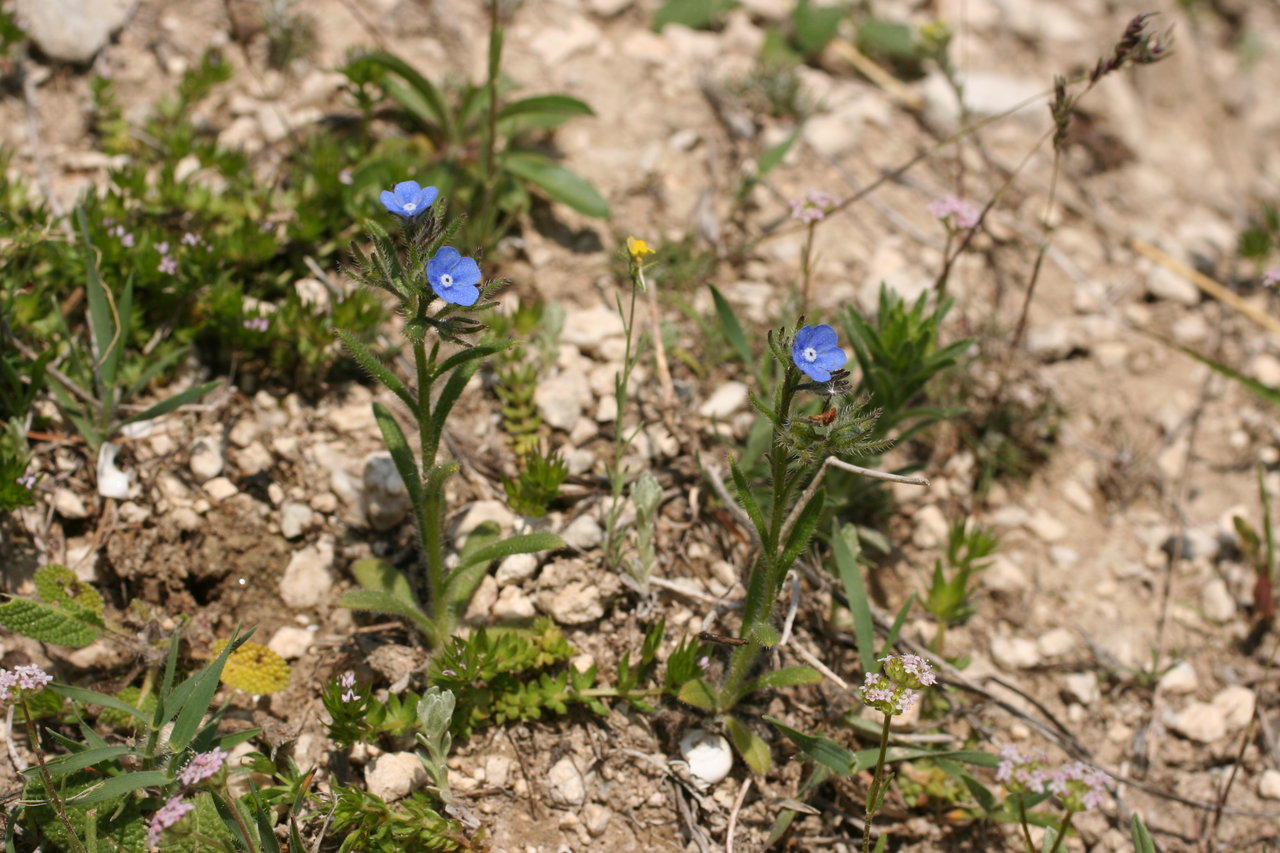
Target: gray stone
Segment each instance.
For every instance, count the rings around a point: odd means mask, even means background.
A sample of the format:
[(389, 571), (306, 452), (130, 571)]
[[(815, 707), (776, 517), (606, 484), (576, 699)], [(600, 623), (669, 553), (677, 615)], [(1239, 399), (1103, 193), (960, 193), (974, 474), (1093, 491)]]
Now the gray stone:
[(220, 439), (207, 436), (196, 439), (193, 444), (189, 464), (192, 474), (201, 482), (205, 482), (221, 474), (224, 468), (225, 462)]
[(484, 758), (484, 770), (486, 782), (497, 788), (504, 788), (508, 783), (513, 762), (509, 756), (495, 753), (491, 753)]
[(1272, 769), (1265, 769), (1260, 777), (1257, 786), (1259, 796), (1264, 799), (1275, 800), (1280, 800), (1280, 770)]
[(1041, 662), (1040, 653), (1035, 642), (1025, 638), (1004, 636), (997, 636), (990, 642), (990, 651), (993, 661), (1002, 668), (1008, 671), (1033, 668)]
[(748, 398), (748, 387), (743, 383), (735, 380), (731, 380), (721, 385), (699, 408), (699, 414), (707, 418), (724, 419), (730, 416), (746, 405)]
[(547, 778), (547, 787), (552, 801), (561, 805), (574, 806), (582, 805), (586, 798), (586, 789), (585, 780), (570, 756), (564, 756), (550, 768)]
[(584, 514), (575, 519), (562, 531), (561, 536), (568, 546), (583, 551), (587, 551), (601, 544), (604, 537), (604, 533), (599, 523), (592, 516)]
[(1211, 744), (1223, 738), (1228, 731), (1221, 711), (1212, 704), (1197, 701), (1193, 701), (1168, 721), (1169, 728), (1186, 738), (1200, 743)]
[(403, 798), (428, 781), (428, 775), (422, 762), (414, 752), (381, 754), (372, 764), (366, 766), (365, 775), (368, 791), (388, 802), (392, 802)]
[[(1013, 115), (1039, 119), (1043, 110), (1043, 99), (1040, 95), (1043, 85), (1039, 80), (1015, 77), (988, 71), (962, 71), (957, 75), (963, 88), (964, 96), (971, 118), (986, 118), (1012, 111)], [(953, 88), (941, 72), (934, 72), (927, 77), (921, 86), (924, 120), (929, 127), (937, 132), (949, 134), (957, 129), (961, 110)]]
[(498, 584), (492, 575), (485, 575), (481, 580), (467, 605), (464, 615), (464, 622), (473, 625), (483, 625), (489, 621), (490, 612), (498, 600)]
[(1067, 535), (1068, 529), (1065, 524), (1043, 510), (1039, 510), (1026, 521), (1026, 527), (1035, 535), (1047, 544), (1059, 541)]
[(925, 549), (935, 548), (945, 541), (948, 534), (949, 525), (943, 511), (935, 504), (927, 504), (919, 509), (912, 517), (912, 541), (918, 547)]
[(1218, 623), (1226, 623), (1235, 617), (1237, 612), (1237, 604), (1224, 579), (1216, 576), (1208, 581), (1202, 590), (1202, 606), (1204, 614), (1209, 620)]
[(1091, 672), (1069, 674), (1065, 676), (1064, 681), (1066, 692), (1074, 699), (1082, 705), (1089, 706), (1101, 700), (1101, 693), (1096, 675)]
[(1160, 691), (1171, 694), (1192, 694), (1198, 689), (1198, 679), (1194, 667), (1189, 663), (1184, 661), (1179, 663), (1163, 675), (1159, 680), (1157, 686)]
[(89, 511), (82, 499), (68, 488), (64, 487), (59, 487), (54, 490), (53, 497), (53, 505), (55, 512), (63, 518), (72, 520), (83, 519), (89, 517)]
[(229, 478), (220, 476), (210, 480), (203, 484), (203, 489), (210, 498), (216, 502), (221, 502), (237, 494), (239, 490)]
[(364, 461), (362, 478), (363, 486), (363, 504), (367, 520), (374, 530), (388, 530), (400, 524), (410, 514), (412, 503), (406, 487), (389, 452), (379, 451), (369, 454)]
[(505, 586), (499, 594), (491, 609), (492, 617), (498, 621), (505, 621), (524, 620), (532, 618), (536, 612), (535, 607), (531, 599), (517, 586)]
[(604, 614), (603, 593), (582, 560), (575, 559), (558, 559), (547, 565), (539, 577), (536, 601), (538, 607), (562, 625), (579, 625), (591, 623), (601, 618)]
[(513, 555), (504, 559), (499, 565), (495, 573), (495, 579), (499, 586), (503, 587), (521, 582), (533, 576), (536, 572), (539, 564), (539, 560), (536, 554), (524, 553)]
[(1253, 717), (1256, 704), (1256, 696), (1253, 690), (1242, 685), (1229, 685), (1213, 696), (1211, 704), (1221, 716), (1228, 730), (1240, 729), (1247, 725)]
[(280, 595), (285, 604), (294, 609), (306, 609), (314, 607), (324, 600), (332, 588), (334, 581), (334, 540), (326, 535), (313, 545), (302, 548), (293, 554), (280, 581)]
[(549, 67), (555, 67), (576, 54), (591, 49), (603, 42), (602, 33), (598, 26), (583, 17), (562, 15), (558, 18), (556, 27), (538, 27), (537, 34), (529, 41), (529, 46), (544, 62)]
[(633, 0), (589, 0), (589, 8), (595, 14), (605, 18), (611, 18), (621, 13), (632, 5)]
[(280, 511), (280, 526), (282, 535), (287, 539), (297, 539), (311, 525), (314, 515), (312, 510), (308, 505), (291, 501), (283, 504)]
[(1155, 266), (1146, 278), (1146, 291), (1154, 299), (1170, 301), (1189, 306), (1196, 306), (1200, 300), (1200, 291), (1191, 282), (1162, 266)]
[(131, 0), (17, 0), (16, 7), (17, 18), (25, 20), (28, 35), (46, 56), (57, 61), (86, 64), (107, 43), (113, 33), (125, 23), (132, 5)]
[(1055, 628), (1040, 636), (1037, 641), (1037, 649), (1041, 655), (1047, 658), (1061, 657), (1072, 651), (1076, 644), (1075, 634), (1067, 628)]
[(589, 382), (584, 374), (577, 370), (568, 370), (541, 381), (534, 395), (534, 402), (542, 419), (553, 428), (567, 431), (575, 426), (592, 397)]
[(314, 632), (301, 627), (291, 626), (284, 626), (278, 629), (267, 644), (268, 648), (287, 660), (294, 660), (302, 657), (312, 644), (314, 637)]
[(589, 834), (594, 837), (602, 835), (606, 830), (613, 813), (607, 806), (595, 802), (587, 804), (583, 810), (583, 822)]
[(486, 522), (496, 523), (504, 536), (511, 533), (516, 523), (516, 517), (504, 502), (496, 500), (481, 500), (468, 505), (454, 525), (453, 536), (455, 544), (459, 547), (465, 544), (466, 539), (477, 527)]

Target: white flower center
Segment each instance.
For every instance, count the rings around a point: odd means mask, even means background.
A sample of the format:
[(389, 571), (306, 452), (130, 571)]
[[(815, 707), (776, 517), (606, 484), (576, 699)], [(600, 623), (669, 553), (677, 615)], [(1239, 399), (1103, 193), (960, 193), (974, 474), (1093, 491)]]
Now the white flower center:
[(453, 286), (454, 280), (450, 274), (444, 273), (439, 277), (440, 285), (446, 288)]
[(416, 202), (408, 202), (403, 205), (403, 209), (407, 212), (413, 212), (417, 206)]
[(803, 351), (802, 355), (805, 361), (811, 363), (816, 361), (817, 357), (817, 352), (815, 347), (806, 347)]

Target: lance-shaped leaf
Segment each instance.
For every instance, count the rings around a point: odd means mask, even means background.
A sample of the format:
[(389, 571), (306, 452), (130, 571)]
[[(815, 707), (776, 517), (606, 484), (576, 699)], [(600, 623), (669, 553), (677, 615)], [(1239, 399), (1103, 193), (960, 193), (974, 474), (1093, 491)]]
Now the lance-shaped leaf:
[(724, 722), (731, 741), (736, 749), (750, 768), (757, 774), (762, 776), (768, 773), (771, 766), (771, 757), (769, 747), (760, 736), (751, 731), (747, 726), (733, 716), (725, 716)]
[(855, 770), (855, 757), (853, 752), (822, 736), (810, 735), (793, 728), (767, 714), (764, 719), (777, 728), (801, 750), (805, 755), (842, 776), (850, 776)]
[(423, 502), (423, 490), (418, 467), (401, 427), (387, 407), (379, 402), (373, 402), (373, 414), (398, 472), (405, 486), (415, 510), (419, 510)]
[(348, 331), (341, 329), (334, 329), (335, 333), (353, 357), (367, 372), (395, 394), (408, 407), (414, 418), (418, 418), (418, 403), (401, 380), (392, 373), (388, 367), (369, 350), (367, 346)]
[(588, 216), (603, 219), (610, 217), (609, 204), (588, 181), (542, 154), (529, 151), (507, 151), (503, 157), (503, 165), (509, 172), (541, 189), (546, 195)]
[(804, 550), (812, 537), (820, 518), (824, 503), (824, 492), (818, 491), (805, 507), (791, 531), (777, 569), (779, 580), (783, 577), (787, 571)]
[(150, 420), (169, 413), (186, 404), (193, 403), (220, 384), (220, 380), (214, 380), (189, 388), (170, 397), (119, 423), (117, 429), (130, 424)]
[(499, 110), (497, 118), (500, 124), (533, 128), (550, 128), (555, 127), (574, 117), (594, 115), (594, 111), (584, 101), (562, 94), (550, 94), (530, 97), (514, 101), (505, 105)]

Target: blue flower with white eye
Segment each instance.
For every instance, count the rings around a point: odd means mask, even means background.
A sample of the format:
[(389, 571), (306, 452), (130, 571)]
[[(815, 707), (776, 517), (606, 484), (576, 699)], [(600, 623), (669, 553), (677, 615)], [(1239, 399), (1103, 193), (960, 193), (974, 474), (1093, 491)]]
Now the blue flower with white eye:
[(838, 369), (844, 365), (847, 359), (845, 352), (837, 346), (837, 334), (831, 325), (822, 324), (815, 326), (806, 325), (797, 331), (792, 348), (792, 359), (796, 366), (811, 379), (820, 382), (827, 382), (831, 380), (831, 371)]
[(472, 258), (464, 256), (455, 248), (444, 245), (427, 263), (427, 279), (434, 292), (445, 302), (465, 306), (473, 306), (479, 297), (478, 285), (481, 279), (481, 271), (476, 261)]
[(435, 186), (422, 187), (415, 181), (404, 181), (396, 184), (392, 191), (382, 191), (380, 199), (389, 212), (407, 219), (415, 217), (429, 208), (439, 194)]

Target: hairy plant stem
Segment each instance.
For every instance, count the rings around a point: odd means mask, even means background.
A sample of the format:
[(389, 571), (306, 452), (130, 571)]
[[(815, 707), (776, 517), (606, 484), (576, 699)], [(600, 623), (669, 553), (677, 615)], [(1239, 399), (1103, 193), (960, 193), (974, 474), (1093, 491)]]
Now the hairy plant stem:
[[(431, 645), (439, 647), (452, 631), (449, 622), (449, 604), (446, 593), (443, 539), (443, 482), (438, 482), (436, 457), (441, 436), (432, 419), (431, 395), (439, 343), (434, 343), (428, 356), (425, 338), (413, 342), (418, 389), (417, 413), (422, 471), (421, 483), (422, 499), (415, 509), (415, 520), (418, 526), (420, 559), (426, 578), (432, 618)], [(424, 319), (428, 302), (425, 297), (419, 297), (418, 320)]]
[(31, 748), (35, 756), (48, 795), (49, 801), (68, 835), (68, 839), (76, 853), (86, 853), (85, 847), (76, 834), (67, 814), (63, 803), (56, 793), (53, 780), (47, 768), (44, 754), (39, 742), (38, 733), (23, 694), (18, 692), (18, 701), (23, 711), (24, 723)]
[(493, 201), (496, 173), (498, 97), (497, 88), (504, 35), (500, 20), (498, 0), (489, 0), (489, 43), (486, 87), (488, 95), (488, 104), (482, 166), (483, 174), (483, 201), (480, 211), (482, 217), (483, 229), (478, 241), (480, 245), (487, 246), (497, 224)]
[(869, 790), (864, 815), (864, 831), (862, 843), (862, 853), (868, 853), (871, 849), (871, 826), (875, 815), (878, 811), (883, 798), (881, 788), (885, 783), (885, 762), (892, 718), (891, 714), (884, 714), (877, 762), (872, 784)]
[(624, 506), (623, 493), (626, 483), (626, 473), (622, 465), (622, 459), (630, 442), (624, 432), (624, 417), (626, 408), (630, 376), (637, 360), (634, 345), (634, 330), (637, 293), (641, 285), (639, 278), (633, 274), (633, 278), (628, 310), (624, 313), (620, 297), (617, 301), (617, 308), (624, 324), (625, 336), (625, 345), (622, 369), (615, 377), (615, 415), (614, 450), (612, 462), (608, 470), (611, 492), (611, 503), (606, 519), (604, 549), (606, 564), (615, 569), (621, 565), (621, 539), (618, 523)]
[(1067, 811), (1061, 825), (1060, 825), (1057, 837), (1049, 853), (1057, 853), (1061, 847), (1064, 839), (1067, 835), (1071, 825), (1075, 812), (1073, 811)]
[(800, 290), (801, 296), (800, 314), (805, 314), (808, 310), (810, 299), (810, 291), (812, 274), (813, 246), (818, 222), (815, 220), (808, 223), (806, 239), (801, 255), (801, 286)]
[(1035, 846), (1030, 834), (1026, 815), (1025, 802), (1023, 797), (1020, 793), (1018, 796), (1018, 807), (1020, 823), (1024, 839), (1027, 845), (1028, 853), (1035, 853)]
[[(779, 447), (777, 441), (780, 428), (774, 427), (774, 446), (769, 455), (772, 485), (769, 526), (750, 578), (743, 614), (741, 636), (748, 644), (734, 648), (718, 700), (720, 710), (727, 711), (738, 700), (741, 689), (763, 647), (756, 630), (768, 622), (782, 579), (777, 576), (784, 546), (783, 537), (784, 522), (788, 515), (788, 499), (803, 470), (788, 475), (788, 455)], [(780, 424), (787, 421), (799, 378), (798, 371), (789, 366), (775, 398), (775, 410)]]

